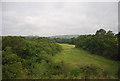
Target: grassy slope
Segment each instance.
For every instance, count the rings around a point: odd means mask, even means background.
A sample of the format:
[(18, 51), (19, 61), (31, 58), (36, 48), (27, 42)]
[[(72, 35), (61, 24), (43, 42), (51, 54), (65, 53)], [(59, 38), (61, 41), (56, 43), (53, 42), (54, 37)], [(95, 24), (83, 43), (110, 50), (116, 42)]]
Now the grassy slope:
[(58, 62), (63, 60), (63, 61), (71, 66), (71, 68), (77, 67), (77, 65), (90, 64), (95, 64), (103, 68), (109, 72), (109, 73), (114, 75), (117, 71), (118, 67), (118, 65), (116, 61), (114, 61), (101, 57), (102, 56), (93, 55), (86, 51), (81, 49), (74, 48), (75, 46), (74, 45), (64, 44), (59, 44), (63, 47), (63, 51), (59, 54), (58, 54), (53, 58), (55, 62)]

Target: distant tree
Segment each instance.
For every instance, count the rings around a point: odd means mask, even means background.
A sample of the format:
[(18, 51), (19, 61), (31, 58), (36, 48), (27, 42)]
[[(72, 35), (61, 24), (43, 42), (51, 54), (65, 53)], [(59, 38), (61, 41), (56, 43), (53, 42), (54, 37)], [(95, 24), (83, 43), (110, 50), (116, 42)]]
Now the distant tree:
[(98, 29), (95, 35), (100, 36), (102, 36), (106, 34), (106, 31), (104, 29), (100, 29), (99, 31)]

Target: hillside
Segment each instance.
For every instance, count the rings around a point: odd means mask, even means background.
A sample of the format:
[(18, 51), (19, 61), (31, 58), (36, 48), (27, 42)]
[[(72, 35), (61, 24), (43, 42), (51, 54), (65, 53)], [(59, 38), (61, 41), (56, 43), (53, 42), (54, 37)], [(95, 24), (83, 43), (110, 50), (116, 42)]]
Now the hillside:
[(50, 38), (71, 38), (75, 37), (75, 38), (79, 36), (80, 35), (58, 35), (54, 36), (50, 36)]
[(59, 44), (63, 47), (63, 51), (59, 54), (57, 54), (54, 58), (55, 62), (58, 62), (63, 61), (67, 64), (70, 65), (71, 69), (75, 68), (76, 67), (88, 64), (93, 64), (103, 68), (106, 72), (107, 74), (113, 77), (114, 75), (114, 78), (116, 74), (118, 69), (118, 65), (116, 61), (114, 61), (101, 57), (102, 56), (93, 55), (86, 51), (81, 49), (73, 48), (75, 47), (74, 45), (66, 44)]

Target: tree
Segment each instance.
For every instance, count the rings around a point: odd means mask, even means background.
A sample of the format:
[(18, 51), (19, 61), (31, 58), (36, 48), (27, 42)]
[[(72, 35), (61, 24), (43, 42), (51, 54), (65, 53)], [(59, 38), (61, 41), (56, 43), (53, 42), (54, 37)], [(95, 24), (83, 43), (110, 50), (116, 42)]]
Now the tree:
[(3, 50), (3, 58), (2, 62), (3, 66), (2, 72), (3, 74), (3, 78), (17, 78), (25, 76), (25, 73), (28, 71), (25, 69), (23, 69), (22, 63), (23, 59), (22, 59), (18, 56), (12, 52), (11, 47), (7, 47), (6, 47), (4, 52)]
[(104, 29), (100, 29), (99, 31), (98, 29), (95, 35), (100, 36), (102, 36), (106, 34), (106, 31)]

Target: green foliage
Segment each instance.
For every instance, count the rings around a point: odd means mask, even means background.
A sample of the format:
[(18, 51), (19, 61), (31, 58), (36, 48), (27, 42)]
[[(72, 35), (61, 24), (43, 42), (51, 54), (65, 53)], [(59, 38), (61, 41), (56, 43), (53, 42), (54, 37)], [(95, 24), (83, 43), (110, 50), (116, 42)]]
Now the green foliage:
[[(1, 55), (3, 59), (2, 62), (3, 70), (2, 68), (3, 75), (3, 79), (12, 78), (20, 78), (39, 79), (75, 79), (82, 78), (86, 79), (98, 77), (98, 78), (101, 77), (110, 78), (111, 76), (112, 71), (108, 71), (111, 70), (108, 67), (110, 66), (114, 69), (116, 67), (112, 67), (111, 65), (114, 63), (111, 63), (105, 60), (100, 60), (104, 58), (98, 58), (98, 56), (92, 56), (89, 54), (87, 55), (88, 52), (85, 52), (82, 50), (76, 48), (81, 48), (87, 50), (93, 54), (95, 54), (108, 58), (116, 60), (118, 60), (118, 47), (117, 36), (119, 35), (113, 35), (115, 34), (110, 31), (106, 32), (105, 30), (101, 29), (97, 31), (95, 35), (82, 35), (76, 38), (67, 39), (63, 38), (56, 38), (52, 39), (52, 40), (46, 37), (31, 37), (11, 36), (6, 36), (2, 38), (3, 43), (1, 51), (2, 50), (3, 54)], [(96, 60), (98, 61), (94, 64), (99, 63), (104, 64), (103, 62), (109, 63), (110, 65), (108, 66), (106, 65), (104, 68), (108, 68), (110, 70), (107, 70), (105, 70), (100, 67), (96, 66), (98, 65), (89, 64), (88, 60), (92, 62)], [(63, 43), (75, 44), (75, 49), (74, 46), (70, 47), (72, 51), (69, 51), (69, 46), (71, 46), (71, 45), (61, 48), (63, 47), (59, 45), (54, 42)], [(61, 61), (54, 61), (54, 57), (58, 55), (57, 54), (62, 51), (63, 49), (63, 57), (59, 57), (59, 56), (61, 53), (57, 56), (62, 59)], [(75, 67), (73, 62), (77, 61), (78, 66), (79, 65), (79, 61), (82, 63), (84, 63), (79, 66)], [(74, 66), (74, 68), (70, 68), (71, 66), (67, 63), (72, 63), (70, 64)], [(88, 62), (88, 64), (84, 65), (83, 64), (85, 63)], [(92, 59), (87, 59), (89, 58), (94, 58)], [(67, 51), (67, 55), (65, 54)], [(75, 58), (74, 56), (75, 54)]]
[(118, 38), (114, 35), (115, 34), (111, 32), (113, 31), (110, 31), (106, 32), (105, 30), (101, 29), (97, 31), (95, 35), (82, 35), (77, 38), (76, 37), (77, 42), (75, 44), (77, 48), (82, 48), (91, 52), (91, 53), (95, 54), (108, 58), (115, 60), (118, 60)]
[(3, 59), (2, 60), (3, 64), (2, 62), (3, 66), (2, 65), (3, 68), (2, 69), (3, 73), (2, 71), (3, 74), (3, 78), (18, 78), (25, 75), (25, 74), (27, 70), (23, 69), (22, 63), (20, 62), (24, 61), (14, 53), (12, 52), (11, 47), (6, 47), (2, 54), (3, 54)]
[(93, 64), (88, 64), (90, 65), (85, 65), (80, 67), (82, 74), (83, 75), (85, 79), (89, 79), (94, 77), (98, 77), (102, 76), (103, 70), (102, 68), (97, 66)]
[(24, 77), (26, 72), (28, 71), (24, 69), (23, 70), (22, 63), (21, 62), (17, 62), (13, 64), (6, 64), (2, 66), (3, 72), (2, 70), (3, 77), (2, 75), (3, 79), (7, 79), (16, 78)]
[[(58, 63), (62, 61), (63, 60), (66, 65), (67, 63), (67, 67), (69, 70), (67, 76), (68, 79), (82, 79), (86, 77), (84, 76), (83, 75), (83, 74), (80, 68), (81, 67), (85, 65), (85, 66), (93, 64), (97, 67), (102, 68), (103, 70), (102, 72), (106, 71), (106, 73), (108, 77), (104, 76), (103, 72), (101, 75), (102, 76), (97, 76), (99, 75), (95, 76), (93, 75), (89, 78), (94, 79), (108, 79), (115, 78), (113, 79), (117, 78), (118, 72), (118, 62), (113, 60), (104, 58), (104, 57), (93, 54), (92, 54), (89, 52), (85, 50), (79, 48), (75, 48), (74, 49), (75, 45), (65, 44), (58, 44), (62, 46), (63, 50), (63, 51), (58, 54), (55, 57), (54, 55), (53, 61), (57, 62), (55, 63), (59, 62)], [(75, 72), (74, 74), (74, 68), (76, 73), (77, 72), (79, 73), (80, 71), (80, 74), (79, 74), (75, 76), (74, 77)]]
[(116, 60), (118, 60), (118, 35), (115, 35), (110, 29), (107, 33), (104, 29), (100, 29), (99, 31), (98, 29), (94, 35), (81, 35), (76, 38), (72, 38), (68, 39), (64, 38), (55, 38), (52, 40), (59, 43), (63, 43), (74, 44), (76, 48), (81, 48), (87, 50), (92, 53), (95, 54), (111, 59)]
[(78, 67), (71, 70), (71, 74), (73, 79), (81, 78), (82, 79), (94, 79), (96, 77), (102, 77), (103, 73), (103, 69), (102, 68), (97, 66), (98, 65), (92, 64), (87, 64), (85, 65), (79, 65)]
[(54, 38), (52, 39), (51, 40), (58, 43), (63, 43), (74, 44), (75, 42), (75, 38)]
[(104, 29), (100, 29), (99, 31), (98, 29), (95, 35), (98, 36), (102, 36), (106, 34), (106, 31)]
[(77, 78), (80, 74), (81, 73), (81, 69), (79, 68), (75, 68), (71, 70), (70, 73), (73, 78)]
[(42, 60), (41, 63), (36, 64), (38, 63), (36, 63), (34, 68), (32, 69), (32, 73), (30, 77), (40, 79), (58, 79), (58, 76), (60, 80), (61, 79), (66, 78), (68, 71), (68, 67), (66, 66), (67, 65), (62, 62), (57, 63), (51, 62), (48, 63), (44, 60)]
[(4, 51), (6, 47), (11, 47), (13, 52), (14, 52), (21, 57), (23, 56), (20, 54), (24, 54), (23, 53), (26, 48), (26, 40), (25, 42), (24, 37), (10, 36), (6, 36), (8, 37), (2, 37), (2, 48)]
[(2, 51), (0, 51), (0, 80), (2, 80)]
[(3, 54), (2, 62), (3, 60), (3, 65), (6, 64), (12, 64), (16, 62), (21, 62), (23, 60), (21, 58), (16, 55), (16, 54), (12, 52), (11, 47), (6, 47), (4, 52), (3, 50), (2, 56)]
[(1, 40), (3, 41), (2, 50), (3, 51), (2, 55), (3, 61), (2, 60), (3, 70), (3, 79), (10, 78), (23, 78), (30, 77), (34, 75), (34, 77), (38, 78), (38, 76), (42, 78), (44, 78), (50, 75), (49, 68), (51, 65), (49, 64), (52, 64), (52, 60), (51, 58), (62, 50), (62, 47), (56, 44), (49, 40), (49, 38), (43, 37), (28, 38), (17, 36), (6, 36)]
[(2, 37), (0, 35), (0, 52), (2, 49)]

